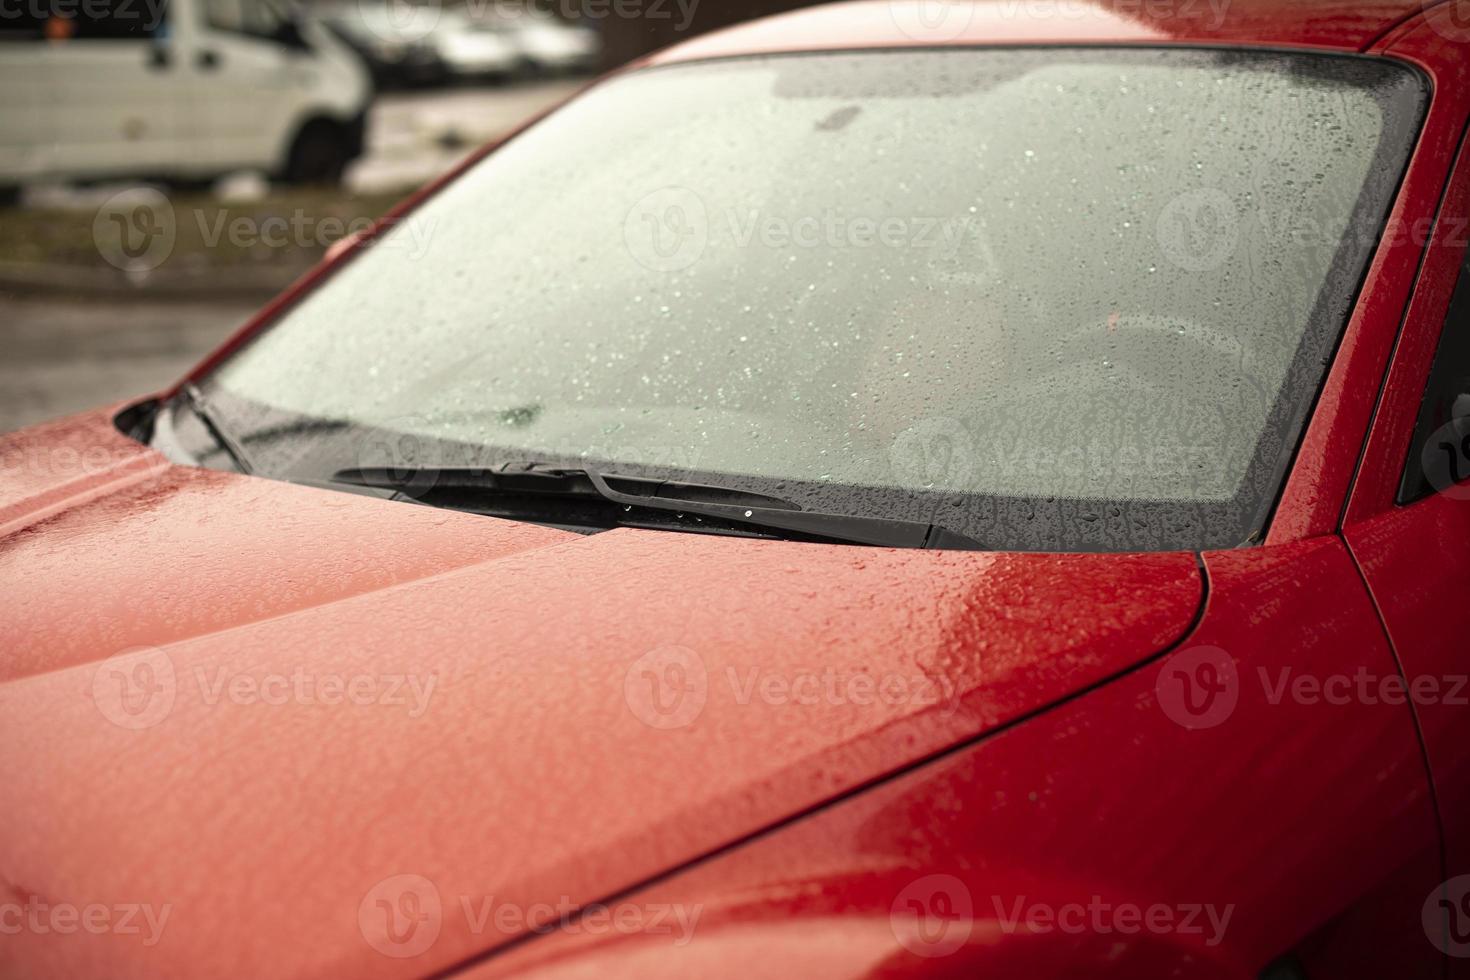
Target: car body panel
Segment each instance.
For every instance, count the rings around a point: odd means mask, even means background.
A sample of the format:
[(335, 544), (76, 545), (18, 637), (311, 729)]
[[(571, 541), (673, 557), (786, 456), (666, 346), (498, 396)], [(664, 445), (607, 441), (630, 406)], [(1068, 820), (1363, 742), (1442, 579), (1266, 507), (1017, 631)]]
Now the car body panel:
[(937, 4), (923, 0), (861, 0), (806, 8), (698, 37), (652, 56), (646, 63), (655, 64), (783, 51), (899, 47), (922, 45), (1094, 44), (1184, 44), (1274, 46), (1359, 51), (1425, 7), (1419, 0), (1293, 0), (1289, 4), (1274, 0), (1099, 0), (1080, 3), (1070, 0), (983, 0), (973, 3)]
[(1464, 601), (1470, 577), (1470, 487), (1461, 484), (1402, 507), (1395, 502), (1406, 467), (1422, 465), (1410, 456), (1411, 438), (1442, 332), (1467, 326), (1445, 320), (1466, 257), (1470, 226), (1470, 70), (1470, 22), (1454, 19), (1455, 9), (1436, 9), (1395, 45), (1394, 53), (1422, 61), (1434, 74), (1444, 107), (1446, 136), (1452, 131), (1457, 141), (1447, 155), (1457, 158), (1454, 176), (1443, 197), (1420, 278), (1397, 335), (1392, 364), (1376, 407), (1376, 414), (1343, 521), (1343, 533), (1368, 582), (1406, 675), (1434, 688), (1435, 693), (1414, 700), (1433, 773), (1446, 836), (1447, 878), (1470, 873), (1470, 754), (1464, 749), (1470, 737), (1469, 685), (1470, 666), (1463, 639), (1470, 630), (1470, 606)]
[[(1202, 596), (1193, 555), (1010, 555), (863, 549), (624, 529), (587, 537), (249, 477), (168, 467), (61, 507), (32, 481), (44, 519), (28, 523), (12, 498), (11, 536), (0, 544), (0, 576), (14, 612), (3, 645), (21, 666), (0, 689), (0, 780), (11, 794), (0, 864), (7, 880), (39, 896), (112, 895), (174, 906), (169, 943), (145, 950), (125, 937), (15, 937), (0, 954), (0, 969), (42, 975), (95, 972), (153, 976), (224, 971), (401, 975), (441, 967), (514, 936), (447, 929), (429, 954), (402, 962), (377, 954), (358, 931), (357, 907), (377, 881), (411, 870), (466, 896), (489, 887), (516, 904), (592, 901), (1093, 685), (1170, 645), (1189, 628)], [(689, 677), (704, 677), (694, 717), (666, 726), (663, 674), (666, 650)], [(362, 679), (385, 698), (395, 677), (398, 702), (325, 700), (312, 678)], [(272, 900), (224, 909), (218, 881), (243, 882)], [(12, 461), (53, 444), (21, 435), (0, 442)], [(103, 412), (58, 427), (107, 427)]]
[[(559, 931), (464, 972), (469, 977), (747, 976), (739, 950), (753, 950), (811, 976), (1033, 977), (1254, 977), (1281, 953), (1300, 946), (1306, 976), (1436, 977), (1442, 960), (1419, 926), (1420, 906), (1440, 876), (1433, 811), (1411, 713), (1402, 704), (1308, 704), (1280, 694), (1282, 677), (1393, 673), (1396, 668), (1369, 599), (1342, 542), (1329, 538), (1290, 546), (1208, 555), (1211, 594), (1200, 626), (1176, 651), (1053, 711), (645, 888), (609, 899), (610, 910), (679, 907), (699, 922), (693, 935), (583, 927)], [(1234, 660), (1237, 678), (1183, 728), (1173, 672), (1198, 673), (1211, 649)], [(1081, 928), (1061, 909), (1092, 905), (1172, 909), (1181, 928), (1163, 931), (1104, 912), (1102, 929)], [(1019, 907), (1057, 910), (1056, 926), (1011, 925)], [(1216, 927), (1201, 912), (1190, 930), (1182, 926), (1190, 906), (1214, 906)]]

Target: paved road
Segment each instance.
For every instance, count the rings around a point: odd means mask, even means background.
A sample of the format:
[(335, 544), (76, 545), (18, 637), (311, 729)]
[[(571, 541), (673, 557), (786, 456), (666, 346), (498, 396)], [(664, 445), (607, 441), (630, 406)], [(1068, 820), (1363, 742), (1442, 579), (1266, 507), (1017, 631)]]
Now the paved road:
[(173, 382), (242, 323), (255, 308), (250, 304), (183, 302), (62, 302), (0, 296), (0, 433), (56, 416), (89, 408), (121, 398), (153, 392)]

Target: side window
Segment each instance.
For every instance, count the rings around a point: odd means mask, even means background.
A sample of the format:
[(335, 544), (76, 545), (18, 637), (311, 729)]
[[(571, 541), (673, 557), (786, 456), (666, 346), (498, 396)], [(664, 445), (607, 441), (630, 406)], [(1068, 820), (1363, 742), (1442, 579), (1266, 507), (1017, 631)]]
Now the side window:
[(1470, 478), (1470, 252), (1466, 254), (1432, 367), (1398, 498), (1400, 504), (1411, 503)]
[(265, 40), (276, 40), (280, 38), (283, 27), (288, 18), (280, 9), (265, 0), (205, 0), (204, 9), (206, 25), (216, 30), (245, 35)]
[(166, 0), (32, 0), (27, 3), (17, 3), (8, 8), (0, 2), (0, 41), (44, 41), (58, 45), (77, 40), (145, 40), (166, 36)]

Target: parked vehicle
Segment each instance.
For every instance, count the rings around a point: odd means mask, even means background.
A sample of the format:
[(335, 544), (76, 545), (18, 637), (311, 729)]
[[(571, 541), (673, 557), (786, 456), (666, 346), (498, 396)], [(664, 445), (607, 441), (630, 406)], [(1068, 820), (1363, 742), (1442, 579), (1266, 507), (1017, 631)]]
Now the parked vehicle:
[(361, 0), (333, 5), (319, 9), (314, 16), (354, 51), (365, 63), (376, 85), (381, 88), (441, 85), (450, 78), (450, 72), (434, 39), (434, 32), (441, 15), (438, 7), (416, 7), (412, 5)]
[(1470, 950), (1470, 731), (1463, 638), (1470, 633), (1470, 249), (1470, 39), (1450, 5), (1397, 0), (1171, 5), (1161, 19), (1128, 0), (1043, 17), (1032, 4), (831, 4), (688, 42), (610, 78), (482, 155), (334, 254), (171, 390), (0, 437), (0, 782), (6, 798), (0, 852), (12, 923), (64, 901), (94, 923), (127, 902), (137, 929), (13, 928), (0, 951), (6, 972), (27, 976), (532, 977), (1439, 978)]
[(136, 3), (85, 4), (30, 5), (0, 19), (0, 83), (7, 95), (0, 105), (0, 182), (13, 196), (18, 186), (41, 178), (75, 180), (145, 177), (199, 182), (239, 169), (260, 169), (291, 183), (331, 182), (339, 179), (345, 166), (362, 152), (370, 89), (357, 59), (327, 33), (286, 13), (269, 0), (140, 0)]
[(454, 80), (506, 80), (524, 71), (528, 62), (514, 33), (495, 21), (478, 21), (463, 13), (446, 11), (440, 18), (430, 36), (430, 41), (448, 77)]
[(522, 57), (532, 70), (543, 74), (560, 75), (591, 72), (598, 68), (601, 55), (601, 43), (598, 34), (589, 27), (570, 24), (530, 8), (502, 18), (511, 32)]

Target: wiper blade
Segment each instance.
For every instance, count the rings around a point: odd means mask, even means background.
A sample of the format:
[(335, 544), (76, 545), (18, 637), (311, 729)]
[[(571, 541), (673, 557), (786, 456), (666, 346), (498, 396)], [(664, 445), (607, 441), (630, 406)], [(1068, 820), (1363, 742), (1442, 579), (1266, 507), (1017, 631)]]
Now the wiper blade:
[(544, 496), (594, 496), (628, 507), (711, 517), (736, 524), (781, 531), (838, 542), (883, 547), (964, 550), (984, 550), (983, 544), (936, 524), (878, 517), (848, 515), (804, 510), (798, 505), (784, 499), (735, 488), (628, 476), (582, 468), (543, 467), (532, 462), (489, 470), (453, 468), (369, 468), (340, 471), (332, 480), (362, 486), (399, 489), (419, 499), (438, 489)]
[(243, 447), (218, 420), (205, 396), (194, 383), (187, 383), (179, 390), (185, 403), (206, 429), (214, 440), (231, 459), (241, 474), (249, 475), (254, 472), (254, 467)]

